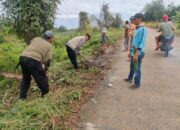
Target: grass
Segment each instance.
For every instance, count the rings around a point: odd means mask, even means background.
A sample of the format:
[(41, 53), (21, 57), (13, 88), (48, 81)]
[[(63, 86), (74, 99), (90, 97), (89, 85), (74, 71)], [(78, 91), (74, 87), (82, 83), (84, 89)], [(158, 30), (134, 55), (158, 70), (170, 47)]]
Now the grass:
[(150, 28), (157, 29), (159, 25), (159, 23), (157, 22), (147, 22), (146, 21), (145, 26)]
[[(98, 68), (94, 67), (87, 69), (81, 69), (79, 73), (75, 72), (70, 62), (66, 53), (65, 47), (65, 43), (74, 36), (82, 34), (83, 33), (70, 32), (66, 33), (56, 33), (56, 39), (54, 44), (53, 61), (49, 74), (50, 76), (50, 93), (44, 98), (39, 98), (39, 91), (34, 83), (32, 85), (29, 94), (28, 99), (25, 101), (18, 100), (19, 86), (19, 82), (17, 81), (0, 78), (0, 99), (4, 99), (0, 103), (0, 129), (5, 130), (25, 130), (23, 129), (31, 130), (40, 129), (47, 130), (53, 129), (56, 130), (70, 130), (67, 123), (71, 116), (76, 113), (81, 104), (84, 100), (89, 92), (92, 88), (96, 88), (98, 82), (102, 77), (104, 75), (104, 71)], [(0, 71), (4, 71), (15, 72), (14, 68), (18, 60), (19, 55), (25, 47), (25, 45), (23, 42), (11, 37), (10, 40), (5, 40), (8, 42), (0, 45), (0, 57), (1, 67)], [(98, 32), (90, 32), (92, 35), (92, 40), (83, 47), (82, 52), (86, 57), (91, 57), (98, 53), (100, 46), (101, 48), (100, 38), (101, 34)], [(109, 34), (110, 40), (112, 44), (116, 42), (122, 35), (122, 31), (118, 29), (110, 29)], [(79, 62), (83, 63), (82, 59), (78, 58)], [(73, 119), (69, 122), (74, 122)], [(17, 71), (20, 72), (20, 70)]]
[(180, 23), (176, 23), (177, 31), (176, 29), (176, 33), (179, 37), (180, 35)]

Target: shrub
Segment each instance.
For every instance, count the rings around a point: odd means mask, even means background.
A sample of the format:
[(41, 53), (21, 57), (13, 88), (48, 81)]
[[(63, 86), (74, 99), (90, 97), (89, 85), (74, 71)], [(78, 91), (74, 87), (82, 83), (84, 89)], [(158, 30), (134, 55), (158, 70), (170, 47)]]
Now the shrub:
[(0, 43), (4, 43), (5, 41), (5, 39), (3, 35), (1, 33), (0, 38)]

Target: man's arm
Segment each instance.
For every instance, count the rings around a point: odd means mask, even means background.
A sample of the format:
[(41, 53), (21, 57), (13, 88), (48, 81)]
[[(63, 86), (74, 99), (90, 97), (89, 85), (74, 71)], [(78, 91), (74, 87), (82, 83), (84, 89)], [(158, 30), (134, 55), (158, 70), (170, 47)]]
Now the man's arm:
[(146, 41), (147, 33), (145, 28), (143, 29), (142, 30), (140, 35), (141, 39), (140, 37), (140, 43), (137, 49), (140, 50), (145, 47), (144, 46), (144, 45)]
[(138, 47), (137, 45), (136, 51), (134, 55), (134, 61), (137, 61), (138, 60), (139, 52), (143, 49), (145, 45), (144, 45), (146, 41), (147, 33), (145, 29), (141, 29), (143, 30), (140, 32), (139, 31), (140, 42), (139, 40), (140, 43)]
[(79, 54), (80, 54), (81, 47), (84, 43), (83, 39), (82, 41), (81, 39), (76, 50), (76, 53)]
[(162, 31), (161, 26), (161, 24), (158, 28), (158, 32), (161, 32)]
[(176, 31), (176, 28), (174, 24), (172, 22), (172, 26), (171, 27), (174, 32)]
[(47, 53), (44, 65), (45, 65), (45, 70), (48, 71), (48, 67), (49, 68), (51, 64), (52, 54), (52, 47)]

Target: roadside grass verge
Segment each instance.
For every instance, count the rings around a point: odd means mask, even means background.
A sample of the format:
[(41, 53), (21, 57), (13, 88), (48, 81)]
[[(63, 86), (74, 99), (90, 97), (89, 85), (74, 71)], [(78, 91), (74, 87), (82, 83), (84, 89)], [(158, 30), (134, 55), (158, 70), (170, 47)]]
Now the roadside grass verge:
[[(106, 69), (96, 68), (98, 67), (83, 68), (78, 72), (75, 71), (70, 63), (70, 62), (66, 53), (65, 44), (68, 40), (75, 36), (82, 34), (83, 33), (70, 32), (65, 33), (56, 33), (56, 39), (54, 44), (53, 61), (49, 74), (50, 82), (50, 93), (44, 98), (40, 98), (39, 95), (40, 95), (39, 90), (33, 81), (30, 91), (28, 95), (28, 99), (25, 101), (18, 100), (19, 87), (20, 83), (17, 81), (2, 78), (1, 76), (0, 81), (0, 99), (2, 99), (0, 102), (0, 129), (5, 130), (36, 130), (34, 129), (43, 130), (70, 130), (69, 125), (77, 121), (75, 114), (77, 113), (80, 108), (81, 104), (87, 100), (89, 96), (92, 96), (97, 87), (99, 83), (102, 79), (105, 73)], [(15, 72), (14, 68), (18, 60), (19, 55), (25, 47), (25, 44), (19, 41), (17, 43), (13, 43), (9, 42), (0, 45), (0, 50), (1, 67), (0, 71)], [(98, 32), (91, 32), (92, 36), (92, 40), (84, 46), (81, 53), (87, 57), (93, 57), (97, 55), (101, 47), (100, 38), (101, 34)], [(108, 33), (110, 40), (109, 45), (115, 45), (116, 41), (121, 38), (123, 31), (118, 29), (110, 29), (109, 34)], [(83, 59), (78, 58), (81, 66), (83, 66)], [(18, 74), (21, 70), (17, 70)]]
[(157, 29), (159, 25), (159, 23), (157, 22), (147, 22), (146, 21), (145, 26), (150, 28)]

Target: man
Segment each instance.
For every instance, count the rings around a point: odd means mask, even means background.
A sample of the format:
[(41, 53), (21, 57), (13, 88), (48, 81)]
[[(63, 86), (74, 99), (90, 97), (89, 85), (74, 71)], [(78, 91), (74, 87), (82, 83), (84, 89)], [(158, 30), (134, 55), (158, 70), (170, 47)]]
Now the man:
[(48, 78), (46, 74), (46, 70), (47, 72), (49, 65), (50, 67), (50, 62), (52, 58), (52, 44), (54, 37), (54, 36), (53, 32), (49, 31), (46, 31), (41, 39), (41, 37), (34, 38), (31, 42), (29, 46), (24, 50), (20, 57), (20, 65), (22, 69), (23, 77), (21, 84), (20, 97), (20, 99), (26, 99), (27, 97), (27, 93), (30, 87), (31, 80), (31, 76), (33, 76), (41, 92), (42, 97), (49, 92), (49, 89)]
[(143, 22), (144, 18), (142, 14), (141, 13), (137, 13), (134, 17), (134, 23), (137, 27), (136, 26), (136, 31), (134, 36), (132, 48), (131, 49), (131, 54), (130, 52), (129, 57), (131, 57), (130, 71), (129, 75), (127, 79), (124, 80), (127, 82), (131, 82), (134, 76), (134, 85), (130, 88), (136, 89), (134, 88), (139, 88), (141, 84), (141, 67), (142, 61), (144, 57), (145, 53), (144, 54), (145, 48), (146, 39), (147, 35), (147, 31), (145, 27), (144, 28), (144, 24)]
[(66, 43), (66, 48), (69, 58), (71, 62), (74, 66), (74, 67), (77, 71), (79, 67), (77, 61), (77, 55), (81, 54), (80, 53), (80, 50), (83, 44), (84, 44), (91, 39), (91, 37), (88, 33), (86, 34), (84, 35), (86, 36), (79, 36), (72, 39)]
[(101, 43), (106, 44), (108, 39), (107, 33), (109, 28), (109, 26), (105, 26), (107, 27), (103, 28), (102, 33), (102, 37), (101, 35), (102, 41), (103, 42)]
[(130, 26), (130, 33), (129, 31), (130, 37), (130, 49), (132, 46), (132, 44), (135, 32), (136, 28), (136, 25), (134, 23), (134, 17), (133, 15), (130, 19), (130, 23), (131, 21)]
[(159, 27), (158, 32), (162, 32), (160, 33), (162, 34), (157, 37), (156, 38), (156, 49), (154, 50), (159, 50), (160, 46), (160, 44), (158, 43), (162, 42), (160, 41), (167, 37), (172, 37), (172, 41), (174, 36), (175, 27), (171, 21), (169, 21), (169, 17), (166, 15), (164, 15), (162, 19), (163, 19), (163, 23), (161, 23)]
[(125, 25), (124, 27), (125, 31), (124, 44), (125, 48), (123, 52), (125, 52), (129, 50), (129, 42), (130, 38), (129, 40), (130, 36), (130, 25), (128, 20), (127, 22), (126, 20)]

